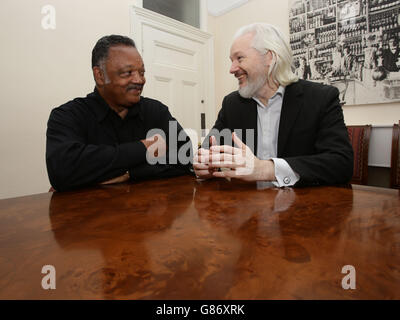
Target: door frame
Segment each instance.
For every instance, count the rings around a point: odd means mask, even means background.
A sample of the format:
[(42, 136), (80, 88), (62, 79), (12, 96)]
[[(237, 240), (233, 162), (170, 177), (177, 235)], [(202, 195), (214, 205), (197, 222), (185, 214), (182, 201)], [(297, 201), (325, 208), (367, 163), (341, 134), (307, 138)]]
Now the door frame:
[(145, 53), (142, 46), (143, 40), (143, 25), (145, 25), (185, 38), (201, 43), (203, 48), (202, 70), (205, 70), (204, 75), (204, 97), (201, 99), (204, 100), (204, 111), (206, 115), (206, 129), (210, 129), (214, 124), (216, 119), (215, 96), (214, 63), (214, 40), (212, 35), (208, 33), (189, 25), (146, 9), (134, 5), (130, 7), (131, 26), (130, 35), (135, 41), (136, 47), (143, 57)]

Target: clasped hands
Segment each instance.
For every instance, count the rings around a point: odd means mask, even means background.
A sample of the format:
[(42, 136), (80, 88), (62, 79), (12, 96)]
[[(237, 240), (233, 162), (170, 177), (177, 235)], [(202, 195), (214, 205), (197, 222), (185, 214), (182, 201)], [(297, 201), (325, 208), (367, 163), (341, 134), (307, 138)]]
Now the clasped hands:
[[(208, 179), (213, 177), (228, 178), (236, 178), (248, 181), (275, 181), (275, 172), (273, 160), (261, 160), (256, 157), (248, 146), (239, 139), (235, 133), (232, 133), (232, 140), (238, 147), (234, 147), (226, 145), (220, 146), (216, 145), (216, 138), (213, 136), (210, 137), (210, 148), (209, 150), (202, 148), (199, 149), (197, 154), (194, 158), (193, 166), (197, 178), (202, 179)], [(226, 169), (220, 171), (217, 169)]]

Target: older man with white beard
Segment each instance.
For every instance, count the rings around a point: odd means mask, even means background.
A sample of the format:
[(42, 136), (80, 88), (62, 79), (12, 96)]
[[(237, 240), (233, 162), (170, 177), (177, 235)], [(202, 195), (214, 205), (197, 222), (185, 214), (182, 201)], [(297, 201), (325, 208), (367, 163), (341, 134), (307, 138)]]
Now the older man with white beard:
[[(241, 28), (235, 35), (230, 51), (231, 67), (230, 71), (238, 80), (239, 88), (224, 98), (216, 123), (194, 159), (194, 169), (198, 178), (205, 179), (216, 177), (236, 178), (249, 181), (268, 181), (279, 187), (304, 185), (345, 184), (351, 179), (353, 170), (353, 152), (346, 129), (337, 89), (331, 86), (324, 85), (298, 79), (292, 70), (293, 57), (290, 47), (280, 31), (274, 26), (263, 23), (255, 23)], [(227, 137), (227, 131), (232, 135)]]

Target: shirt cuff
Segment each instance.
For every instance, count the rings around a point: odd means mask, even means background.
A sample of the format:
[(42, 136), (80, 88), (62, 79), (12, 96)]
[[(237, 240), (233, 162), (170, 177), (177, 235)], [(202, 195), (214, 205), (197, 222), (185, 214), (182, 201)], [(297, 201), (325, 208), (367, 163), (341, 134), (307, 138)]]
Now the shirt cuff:
[(297, 182), (300, 180), (300, 176), (294, 171), (293, 170), (287, 162), (286, 160), (279, 158), (272, 158), (270, 159), (274, 162), (275, 168), (275, 177), (277, 181), (273, 181), (272, 183), (277, 187), (287, 187), (292, 186)]

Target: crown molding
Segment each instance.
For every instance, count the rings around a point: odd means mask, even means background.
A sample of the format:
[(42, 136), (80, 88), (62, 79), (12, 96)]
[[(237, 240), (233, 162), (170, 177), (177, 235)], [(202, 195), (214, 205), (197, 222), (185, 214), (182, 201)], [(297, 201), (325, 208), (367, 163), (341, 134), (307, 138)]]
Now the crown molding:
[(227, 13), (232, 10), (241, 6), (249, 1), (250, 0), (227, 0), (223, 1), (219, 0), (218, 1), (214, 0), (208, 0), (208, 11), (210, 15), (215, 16), (220, 16)]
[(145, 21), (149, 21), (153, 25), (158, 23), (167, 25), (173, 28), (176, 34), (182, 34), (182, 32), (188, 32), (195, 36), (199, 40), (197, 41), (203, 42), (212, 38), (212, 35), (199, 29), (184, 23), (149, 10), (140, 7), (132, 6), (131, 9), (137, 16), (141, 17)]

